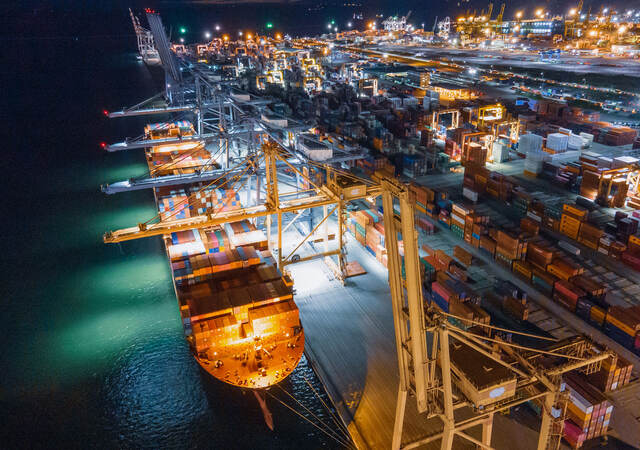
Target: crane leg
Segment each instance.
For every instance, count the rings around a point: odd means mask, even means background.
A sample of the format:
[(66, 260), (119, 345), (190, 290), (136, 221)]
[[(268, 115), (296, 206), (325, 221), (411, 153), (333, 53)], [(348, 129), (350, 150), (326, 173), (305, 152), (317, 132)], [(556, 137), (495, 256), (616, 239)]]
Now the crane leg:
[(489, 446), (491, 445), (492, 429), (493, 425), (493, 421), (494, 415), (490, 414), (486, 421), (483, 423), (482, 428), (482, 441), (484, 445)]
[(400, 450), (401, 445), (404, 417), (406, 407), (407, 391), (402, 389), (402, 387), (399, 387), (396, 409), (396, 412), (394, 426), (392, 442), (392, 450)]

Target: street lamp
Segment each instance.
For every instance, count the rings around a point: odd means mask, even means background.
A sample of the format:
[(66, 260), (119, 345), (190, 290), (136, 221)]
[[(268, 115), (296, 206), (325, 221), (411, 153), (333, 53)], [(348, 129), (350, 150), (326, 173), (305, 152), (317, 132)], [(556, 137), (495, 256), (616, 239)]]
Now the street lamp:
[(204, 33), (205, 39), (210, 39), (211, 37), (211, 33), (208, 31), (207, 31)]
[(220, 26), (218, 25), (216, 25), (215, 28), (216, 31), (220, 31)]

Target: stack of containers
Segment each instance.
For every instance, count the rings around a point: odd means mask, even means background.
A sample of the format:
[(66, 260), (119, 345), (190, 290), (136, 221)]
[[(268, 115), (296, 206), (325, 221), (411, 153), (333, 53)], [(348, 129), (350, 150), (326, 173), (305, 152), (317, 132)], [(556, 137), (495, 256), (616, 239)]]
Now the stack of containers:
[(188, 198), (184, 192), (185, 191), (177, 191), (171, 195), (160, 197), (158, 200), (159, 213), (162, 220), (172, 220), (190, 218), (190, 211)]
[(473, 212), (468, 208), (461, 204), (452, 203), (451, 208), (450, 222), (451, 230), (458, 236), (464, 239), (465, 223), (467, 215)]
[(590, 224), (586, 222), (583, 222), (580, 227), (577, 240), (584, 245), (594, 250), (598, 250), (599, 243), (604, 233), (604, 231), (594, 225)]
[(197, 230), (186, 230), (188, 231), (183, 231), (171, 233), (170, 238), (170, 242), (167, 242), (167, 247), (170, 259), (175, 260), (187, 257), (194, 254), (204, 253), (204, 246), (199, 233)]
[(623, 262), (637, 270), (640, 270), (640, 236), (632, 235), (628, 237), (627, 250), (622, 254), (622, 258)]
[(547, 135), (546, 149), (552, 151), (549, 153), (561, 153), (566, 151), (568, 146), (569, 137), (565, 134), (561, 133), (551, 133)]
[(638, 343), (638, 337), (640, 330), (640, 306), (627, 307), (611, 306), (608, 310), (605, 318), (604, 329), (605, 333), (629, 350), (636, 351), (640, 350)]
[(528, 319), (529, 311), (529, 307), (527, 300), (526, 293), (522, 291), (510, 282), (503, 280), (496, 280), (494, 287), (494, 293), (489, 296), (494, 297), (504, 312), (517, 319), (524, 321)]
[(454, 257), (466, 267), (472, 266), (473, 256), (461, 247), (459, 246), (455, 246), (454, 249)]
[[(594, 322), (592, 318), (594, 315), (598, 317), (601, 315), (604, 321), (604, 313), (608, 308), (607, 304), (605, 303), (604, 298), (606, 291), (605, 287), (601, 284), (583, 275), (579, 275), (571, 279), (571, 283), (586, 293), (586, 296), (579, 298), (576, 307), (576, 314), (588, 322)], [(599, 321), (598, 325), (602, 325), (602, 321)], [(594, 311), (594, 308), (601, 310), (599, 311)]]
[(206, 248), (206, 253), (216, 253), (230, 249), (230, 242), (228, 236), (226, 232), (221, 226), (217, 226), (210, 229), (200, 231), (201, 236)]
[(572, 134), (568, 134), (568, 139), (567, 148), (571, 150), (581, 150), (586, 144), (585, 140), (579, 135)]
[(587, 440), (607, 434), (613, 407), (604, 395), (590, 384), (582, 375), (576, 372), (570, 372), (564, 376), (569, 397), (566, 410), (567, 416), (565, 423), (564, 438), (573, 448), (579, 448)]
[(418, 211), (426, 215), (427, 211), (427, 204), (433, 204), (435, 197), (433, 190), (427, 188), (414, 183), (409, 184), (409, 188), (415, 198), (417, 212)]
[(567, 281), (576, 276), (584, 273), (584, 268), (573, 262), (565, 257), (561, 256), (554, 258), (552, 264), (546, 267), (548, 272), (563, 280)]
[(252, 246), (257, 249), (262, 250), (266, 250), (268, 247), (267, 238), (263, 230), (257, 230), (253, 224), (247, 220), (241, 220), (243, 221), (234, 222), (229, 224), (230, 231), (229, 236), (229, 241), (231, 245), (235, 247), (244, 246)]
[(562, 305), (567, 309), (573, 312), (576, 312), (576, 308), (578, 304), (579, 300), (586, 298), (586, 294), (584, 291), (568, 281), (562, 279), (555, 281), (553, 299)]
[(233, 190), (229, 189), (216, 188), (212, 187), (206, 188), (193, 187), (190, 199), (190, 210), (192, 215), (201, 215), (218, 212), (236, 210), (241, 208), (239, 194)]
[(633, 367), (631, 363), (619, 356), (615, 355), (604, 360), (599, 371), (593, 373), (587, 376), (589, 383), (603, 392), (610, 392), (621, 388), (629, 383)]
[(565, 204), (563, 206), (563, 213), (561, 217), (560, 228), (560, 232), (572, 239), (577, 240), (581, 225), (587, 220), (588, 210), (577, 205)]
[(372, 210), (362, 211), (361, 213), (369, 215), (371, 219), (366, 227), (365, 233), (365, 249), (367, 250), (380, 261), (383, 253), (385, 253), (384, 228), (377, 227), (378, 223), (383, 224), (382, 216)]
[(512, 235), (502, 230), (498, 230), (496, 238), (497, 245), (496, 249), (495, 258), (498, 263), (512, 270), (512, 261), (522, 259), (526, 253), (527, 247), (527, 243), (523, 241), (516, 235)]
[(519, 151), (525, 154), (526, 156), (524, 167), (525, 175), (536, 176), (542, 172), (543, 163), (545, 154), (542, 150), (543, 142), (542, 136), (528, 133), (519, 137)]
[(594, 138), (593, 134), (588, 133), (584, 132), (580, 132), (579, 135), (583, 140), (584, 144), (585, 142), (585, 147), (591, 147), (591, 146), (593, 143)]
[(598, 190), (601, 176), (599, 172), (598, 163), (599, 154), (589, 152), (583, 152), (580, 158), (580, 162), (582, 167), (582, 181), (580, 187), (580, 195), (591, 200), (595, 200), (598, 194)]
[(494, 163), (501, 163), (507, 161), (509, 158), (509, 146), (506, 144), (498, 141), (493, 143), (492, 154), (492, 159)]

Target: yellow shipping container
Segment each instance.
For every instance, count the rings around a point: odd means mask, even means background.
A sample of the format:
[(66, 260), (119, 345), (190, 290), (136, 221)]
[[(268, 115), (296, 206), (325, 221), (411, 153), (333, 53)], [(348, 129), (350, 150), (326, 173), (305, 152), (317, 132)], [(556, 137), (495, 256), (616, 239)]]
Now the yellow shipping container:
[(605, 312), (600, 308), (596, 306), (592, 306), (590, 313), (590, 319), (601, 325), (604, 323), (605, 316)]
[(636, 333), (636, 331), (632, 328), (627, 325), (610, 314), (607, 314), (606, 319), (607, 322), (610, 323), (622, 331), (629, 335), (633, 337), (635, 337)]

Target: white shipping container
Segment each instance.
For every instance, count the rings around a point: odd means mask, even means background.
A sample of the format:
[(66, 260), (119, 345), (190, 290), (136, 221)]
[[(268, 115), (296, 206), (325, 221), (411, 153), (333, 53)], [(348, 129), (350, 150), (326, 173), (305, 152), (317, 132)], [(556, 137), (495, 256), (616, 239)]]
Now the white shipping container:
[(566, 151), (566, 152), (550, 155), (549, 154), (548, 160), (552, 162), (570, 162), (578, 160), (580, 157), (580, 151)]
[(577, 256), (581, 255), (580, 254), (580, 249), (565, 241), (559, 241), (557, 245), (572, 255)]
[(478, 201), (478, 193), (468, 188), (464, 187), (463, 190), (463, 196), (468, 199), (475, 203), (476, 202)]
[(527, 214), (528, 217), (538, 222), (541, 222), (541, 217), (530, 211), (528, 211)]
[(547, 136), (547, 143), (546, 147), (555, 151), (560, 151), (558, 152), (566, 151), (568, 145), (568, 141), (569, 137), (565, 134), (559, 133), (552, 133)]
[(586, 142), (586, 147), (590, 147), (592, 145), (594, 138), (593, 134), (582, 132), (579, 134)]
[(519, 152), (526, 154), (531, 152), (536, 153), (542, 151), (543, 140), (542, 136), (537, 135), (529, 133), (521, 135), (518, 142), (518, 148)]
[(606, 157), (599, 157), (597, 161), (598, 168), (611, 168), (613, 163), (613, 159)]
[(586, 144), (585, 140), (581, 137), (577, 135), (571, 134), (568, 139), (568, 149), (575, 150), (579, 150), (583, 148)]
[(465, 223), (465, 219), (457, 215), (452, 213), (450, 218), (459, 224), (461, 224), (461, 227), (464, 227)]
[(508, 146), (498, 142), (494, 142), (492, 150), (492, 159), (494, 163), (501, 163), (508, 160), (509, 154), (509, 148)]

